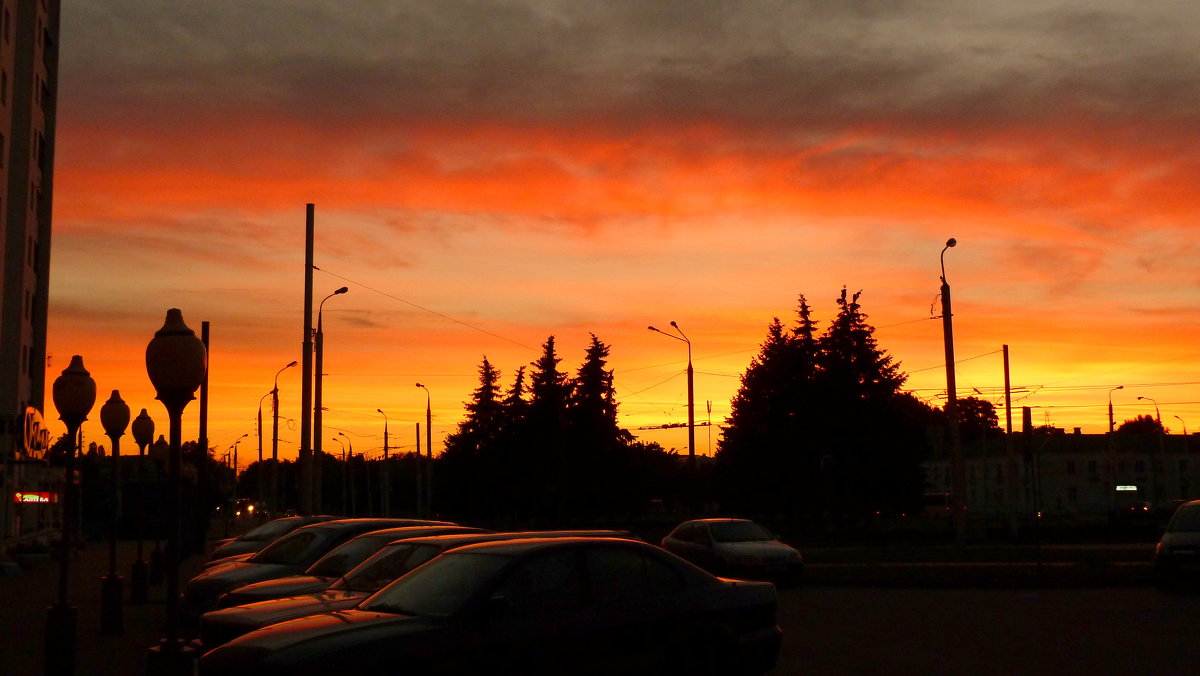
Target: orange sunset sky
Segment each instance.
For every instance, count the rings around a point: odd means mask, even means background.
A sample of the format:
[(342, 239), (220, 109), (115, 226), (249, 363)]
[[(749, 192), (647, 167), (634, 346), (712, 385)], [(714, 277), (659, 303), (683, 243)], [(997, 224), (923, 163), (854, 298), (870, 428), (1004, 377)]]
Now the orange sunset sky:
[[(219, 457), (238, 439), (242, 467), (256, 455), (256, 411), (280, 367), (302, 356), (305, 203), (317, 205), (315, 299), (350, 286), (325, 304), (325, 451), (342, 451), (330, 438), (343, 430), (357, 452), (380, 454), (385, 410), (393, 447), (411, 451), (430, 388), (435, 449), (460, 420), (484, 355), (502, 371), (502, 387), (555, 335), (564, 371), (575, 372), (592, 332), (610, 345), (622, 423), (642, 438), (685, 451), (686, 429), (636, 430), (686, 420), (685, 345), (645, 330), (676, 320), (693, 342), (698, 422), (720, 423), (773, 315), (790, 323), (802, 292), (824, 327), (843, 285), (858, 291), (880, 343), (910, 376), (906, 387), (939, 407), (946, 396), (941, 322), (936, 320), (940, 253), (947, 238), (946, 271), (953, 290), (959, 392), (1003, 404), (1002, 344), (1010, 345), (1015, 406), (1032, 406), (1036, 423), (1103, 433), (1111, 388), (1117, 422), (1159, 409), (1170, 432), (1200, 431), (1200, 107), (1200, 5), (1193, 2), (610, 2), (542, 1), (202, 2), (78, 0), (63, 5), (47, 383), (79, 353), (101, 392), (84, 436), (104, 443), (97, 410), (115, 388), (136, 412), (145, 406), (164, 433), (166, 416), (144, 375), (144, 348), (173, 306), (194, 329), (211, 322), (209, 441)], [(299, 443), (301, 374), (298, 366), (280, 374), (281, 457), (295, 457)], [(697, 428), (697, 453), (715, 452), (719, 429)], [(185, 413), (184, 439), (196, 438), (199, 405)], [(64, 430), (46, 394), (53, 435)]]

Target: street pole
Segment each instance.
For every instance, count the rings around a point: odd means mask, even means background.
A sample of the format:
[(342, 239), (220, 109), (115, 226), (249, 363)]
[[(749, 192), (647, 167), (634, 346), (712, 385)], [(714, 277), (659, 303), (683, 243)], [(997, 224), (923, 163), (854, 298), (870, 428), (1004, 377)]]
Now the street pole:
[(110, 634), (123, 634), (123, 579), (117, 572), (117, 533), (120, 510), (119, 449), (120, 438), (125, 432), (130, 420), (130, 411), (128, 406), (121, 398), (118, 390), (113, 390), (110, 398), (102, 407), (100, 413), (101, 422), (106, 434), (111, 439), (111, 503), (109, 531), (109, 573), (102, 578), (101, 599), (101, 633)]
[(416, 451), (415, 464), (416, 511), (417, 517), (424, 517), (424, 504), (423, 481), (421, 446), (421, 426), (419, 422), (415, 424)]
[(304, 295), (302, 357), (301, 435), (299, 454), (299, 512), (303, 515), (313, 514), (314, 483), (313, 479), (311, 441), (312, 437), (312, 421), (310, 416), (313, 404), (313, 354), (312, 313), (315, 224), (315, 205), (309, 202), (306, 206), (306, 257), (304, 275)]
[(52, 395), (55, 406), (67, 428), (67, 437), (70, 441), (70, 450), (65, 464), (63, 485), (60, 502), (62, 531), (59, 546), (59, 572), (57, 601), (47, 609), (44, 661), (45, 673), (49, 676), (71, 676), (75, 671), (78, 612), (67, 600), (70, 575), (72, 524), (74, 504), (72, 497), (79, 429), (94, 405), (96, 396), (96, 384), (84, 367), (81, 356), (74, 354), (69, 365), (53, 383)]
[(274, 512), (279, 511), (278, 478), (279, 465), (278, 458), (278, 430), (279, 420), (278, 379), (280, 374), (286, 369), (297, 365), (297, 361), (292, 361), (277, 372), (274, 379), (273, 389), (271, 390), (273, 414), (272, 448), (271, 487), (271, 496), (270, 511)]
[(1108, 413), (1107, 466), (1107, 489), (1110, 512), (1115, 515), (1116, 503), (1116, 486), (1117, 482), (1116, 469), (1115, 426), (1112, 396), (1112, 392), (1125, 388), (1121, 385), (1110, 389), (1108, 393)]
[(653, 326), (647, 326), (648, 330), (652, 331), (685, 343), (687, 347), (687, 365), (686, 369), (687, 389), (688, 433), (688, 476), (687, 497), (688, 509), (693, 512), (696, 510), (697, 488), (696, 490), (697, 472), (695, 450), (694, 384), (694, 373), (692, 359), (692, 345), (690, 340), (679, 327), (675, 320), (668, 323), (680, 334), (677, 336), (663, 331)]
[(426, 447), (427, 461), (424, 469), (425, 481), (425, 504), (422, 508), (421, 513), (424, 518), (429, 518), (433, 513), (433, 486), (432, 447), (431, 402), (431, 395), (429, 389), (421, 383), (415, 383), (417, 387), (425, 390), (427, 397), (426, 420)]
[(941, 297), (947, 390), (947, 403), (945, 409), (951, 445), (952, 512), (956, 541), (961, 544), (966, 540), (966, 514), (965, 493), (966, 489), (965, 464), (959, 429), (957, 406), (951, 292), (945, 273), (944, 260), (945, 251), (957, 244), (955, 238), (949, 238), (941, 253)]
[(1006, 427), (1005, 444), (1007, 468), (1005, 487), (1005, 492), (1008, 504), (1007, 509), (1010, 535), (1015, 538), (1018, 533), (1018, 503), (1017, 499), (1019, 494), (1017, 477), (1018, 473), (1018, 465), (1013, 435), (1013, 424), (1011, 390), (1009, 345), (1003, 344), (1003, 364), (1004, 374)]
[(319, 477), (321, 473), (320, 469), (323, 447), (322, 440), (323, 424), (323, 306), (325, 302), (334, 296), (348, 292), (348, 287), (341, 287), (322, 299), (318, 307), (318, 315), (315, 342), (315, 366), (313, 407), (312, 411), (313, 427), (312, 475), (313, 479), (313, 507), (314, 513), (320, 511), (322, 487)]

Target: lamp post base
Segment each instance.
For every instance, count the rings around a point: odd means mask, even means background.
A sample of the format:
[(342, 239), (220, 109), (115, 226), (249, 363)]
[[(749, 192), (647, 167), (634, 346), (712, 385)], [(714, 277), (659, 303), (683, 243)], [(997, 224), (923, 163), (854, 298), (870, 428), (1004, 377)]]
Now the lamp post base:
[(147, 563), (139, 558), (131, 564), (131, 604), (145, 604), (148, 600), (148, 568)]
[(72, 676), (75, 671), (76, 643), (78, 612), (75, 607), (65, 602), (56, 602), (47, 608), (44, 662), (46, 676)]
[(159, 643), (149, 649), (146, 663), (148, 676), (190, 676), (196, 673), (198, 655), (193, 647), (180, 639), (162, 639)]
[(102, 582), (101, 597), (101, 633), (108, 634), (123, 634), (123, 578), (114, 572), (101, 578)]

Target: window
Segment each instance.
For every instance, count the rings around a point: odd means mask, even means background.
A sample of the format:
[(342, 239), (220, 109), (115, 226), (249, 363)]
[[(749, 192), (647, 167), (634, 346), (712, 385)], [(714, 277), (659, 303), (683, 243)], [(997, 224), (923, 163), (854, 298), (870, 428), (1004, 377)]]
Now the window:
[(1134, 465), (1134, 469), (1135, 473), (1140, 474), (1145, 473), (1145, 464), (1143, 460), (1136, 460)]
[(679, 574), (666, 564), (632, 549), (620, 547), (611, 547), (606, 549), (589, 550), (586, 554), (589, 578), (595, 603), (602, 605), (619, 605), (626, 601), (677, 593), (684, 589), (684, 584)]
[(1066, 475), (1074, 475), (1076, 472), (1076, 465), (1074, 460), (1068, 460), (1066, 464)]
[(515, 613), (524, 615), (581, 608), (584, 602), (576, 552), (568, 550), (534, 556), (518, 565), (496, 591), (496, 595), (506, 598)]
[(1089, 475), (1093, 475), (1093, 476), (1097, 475), (1098, 471), (1097, 465), (1097, 461), (1093, 460), (1088, 460), (1088, 471)]

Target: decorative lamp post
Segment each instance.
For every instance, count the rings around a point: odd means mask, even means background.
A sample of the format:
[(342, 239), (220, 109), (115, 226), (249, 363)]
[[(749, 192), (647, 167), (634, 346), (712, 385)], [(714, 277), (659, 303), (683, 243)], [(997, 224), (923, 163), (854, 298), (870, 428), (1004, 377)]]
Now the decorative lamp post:
[(48, 608), (45, 641), (45, 673), (52, 676), (68, 676), (74, 673), (78, 616), (77, 609), (68, 602), (69, 565), (71, 558), (72, 516), (74, 509), (72, 494), (79, 429), (94, 405), (96, 397), (96, 384), (84, 367), (81, 356), (74, 354), (68, 366), (54, 382), (52, 388), (53, 402), (67, 428), (67, 437), (70, 441), (69, 452), (65, 465), (64, 480), (60, 501), (62, 530), (59, 554), (58, 600)]
[(313, 410), (312, 418), (313, 424), (312, 472), (313, 476), (313, 512), (319, 512), (321, 484), (317, 477), (319, 476), (322, 447), (322, 431), (323, 405), (322, 401), (323, 367), (323, 306), (325, 302), (334, 296), (348, 293), (348, 287), (341, 287), (324, 298), (318, 305), (317, 326), (315, 333), (314, 350), (315, 359), (314, 365)]
[[(433, 499), (432, 468), (432, 437), (431, 414), (431, 395), (429, 389), (421, 383), (415, 383), (416, 387), (425, 390), (427, 398), (426, 419), (426, 448), (427, 460), (424, 473), (424, 481), (426, 489), (424, 493), (425, 506), (417, 506), (421, 511), (421, 516), (425, 518), (432, 514)], [(418, 467), (421, 465), (418, 458)]]
[(390, 516), (390, 493), (388, 461), (389, 455), (388, 420), (386, 413), (377, 408), (377, 412), (383, 415), (385, 422), (384, 431), (383, 462), (381, 468), (381, 498), (380, 502), (381, 510), (381, 516), (386, 517)]
[[(675, 321), (670, 321), (670, 326), (674, 328), (679, 335), (667, 333), (653, 326), (647, 326), (648, 330), (652, 331), (685, 343), (687, 347), (688, 360), (686, 369), (688, 405), (688, 439), (689, 461), (688, 465), (689, 479), (688, 483), (689, 503), (694, 503), (695, 497), (696, 469), (694, 417), (694, 374), (692, 360), (692, 346), (690, 341)], [(694, 509), (695, 504), (689, 504), (689, 507)]]
[(270, 508), (273, 512), (279, 510), (278, 489), (278, 436), (279, 416), (278, 383), (279, 375), (286, 369), (297, 365), (298, 361), (292, 361), (277, 372), (275, 376), (273, 388), (270, 393), (272, 397), (273, 417), (272, 448), (271, 489), (271, 499)]
[(168, 533), (165, 637), (158, 645), (151, 647), (147, 665), (149, 674), (176, 674), (195, 673), (195, 650), (179, 638), (179, 570), (181, 546), (181, 507), (180, 490), (182, 413), (204, 378), (207, 366), (207, 357), (204, 344), (184, 322), (180, 310), (171, 308), (167, 313), (165, 323), (146, 347), (146, 369), (159, 400), (168, 411), (170, 440), (169, 461), (170, 492), (167, 502)]
[(144, 407), (131, 424), (132, 437), (139, 448), (139, 455), (137, 467), (138, 481), (137, 540), (136, 559), (131, 566), (131, 602), (135, 604), (147, 603), (148, 598), (148, 573), (147, 564), (143, 556), (143, 545), (145, 526), (145, 459), (147, 448), (153, 441), (154, 433), (154, 423)]
[(121, 398), (118, 390), (113, 390), (110, 398), (102, 407), (100, 411), (101, 424), (111, 441), (111, 485), (112, 499), (110, 518), (109, 549), (109, 573), (102, 580), (101, 609), (101, 632), (108, 634), (123, 634), (123, 578), (117, 574), (117, 532), (119, 512), (119, 442), (129, 424), (130, 418), (130, 408)]

